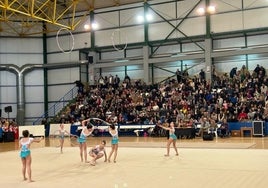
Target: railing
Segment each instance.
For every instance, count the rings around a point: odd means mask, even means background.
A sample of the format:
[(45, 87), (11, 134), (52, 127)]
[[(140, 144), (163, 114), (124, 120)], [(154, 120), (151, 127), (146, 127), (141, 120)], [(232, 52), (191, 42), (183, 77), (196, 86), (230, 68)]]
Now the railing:
[(33, 123), (33, 125), (37, 125), (42, 123), (41, 122), (45, 117), (46, 119), (49, 118), (54, 117), (68, 104), (77, 96), (78, 90), (76, 86), (69, 91), (58, 101), (47, 110), (43, 115), (36, 119)]

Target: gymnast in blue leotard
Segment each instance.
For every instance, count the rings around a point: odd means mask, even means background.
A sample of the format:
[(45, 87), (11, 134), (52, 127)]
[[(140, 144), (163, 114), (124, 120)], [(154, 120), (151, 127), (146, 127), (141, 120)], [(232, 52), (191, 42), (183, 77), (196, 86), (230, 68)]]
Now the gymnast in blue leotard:
[(114, 124), (113, 124), (109, 126), (109, 132), (112, 137), (111, 144), (112, 149), (110, 153), (108, 158), (108, 162), (110, 162), (110, 159), (113, 153), (114, 153), (114, 163), (116, 162), (118, 147), (118, 142), (119, 140), (118, 135), (118, 131)]
[(31, 156), (30, 147), (33, 142), (40, 142), (43, 138), (42, 136), (40, 139), (36, 139), (28, 137), (30, 136), (30, 135), (28, 130), (27, 130), (22, 131), (22, 133), (23, 137), (19, 140), (20, 155), (22, 163), (22, 169), (23, 179), (24, 181), (27, 180), (26, 175), (26, 170), (28, 175), (28, 180), (29, 182), (33, 182), (31, 175)]
[(90, 135), (91, 135), (94, 129), (94, 127), (92, 125), (88, 124), (88, 123), (90, 119), (86, 119), (88, 120), (83, 120), (82, 123), (82, 127), (81, 132), (77, 140), (79, 144), (80, 154), (81, 162), (83, 162), (85, 158), (85, 162), (87, 163), (90, 161), (87, 161), (87, 147), (86, 138)]
[(176, 145), (177, 136), (175, 135), (175, 131), (174, 122), (171, 121), (169, 124), (169, 127), (165, 127), (160, 123), (162, 122), (158, 122), (157, 125), (158, 126), (159, 126), (164, 129), (169, 131), (169, 138), (167, 144), (167, 154), (164, 156), (169, 156), (170, 150), (170, 146), (172, 142), (173, 144), (173, 146), (177, 156), (179, 155), (178, 152)]

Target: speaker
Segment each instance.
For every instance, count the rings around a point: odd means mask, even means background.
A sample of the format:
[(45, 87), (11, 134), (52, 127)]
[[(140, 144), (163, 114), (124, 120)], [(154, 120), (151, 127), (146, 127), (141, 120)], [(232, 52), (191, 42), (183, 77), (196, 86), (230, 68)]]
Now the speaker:
[(91, 64), (93, 63), (93, 56), (88, 56), (88, 63)]
[(5, 112), (7, 113), (12, 112), (12, 106), (9, 106), (5, 107)]
[(263, 136), (264, 134), (264, 130), (263, 132), (264, 128), (263, 126), (264, 122), (262, 121), (254, 121), (252, 122), (253, 126), (252, 124), (253, 130), (253, 136), (258, 136), (256, 135)]
[(208, 135), (208, 133), (204, 133), (203, 136), (203, 140), (206, 141), (212, 141), (214, 138), (213, 134), (209, 133)]
[(0, 117), (2, 117), (2, 109), (0, 109)]
[(13, 132), (5, 132), (3, 136), (3, 141), (6, 142), (14, 142), (15, 140), (15, 133)]

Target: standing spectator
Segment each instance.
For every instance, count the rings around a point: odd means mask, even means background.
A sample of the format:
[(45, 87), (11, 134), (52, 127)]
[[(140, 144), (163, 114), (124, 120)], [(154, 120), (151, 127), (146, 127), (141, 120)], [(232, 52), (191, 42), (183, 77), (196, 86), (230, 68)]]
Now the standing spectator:
[(177, 82), (180, 83), (181, 83), (182, 79), (182, 74), (180, 70), (178, 69), (177, 68), (176, 74), (177, 78)]
[(199, 74), (199, 76), (200, 82), (204, 82), (206, 80), (205, 73), (203, 69), (202, 68)]
[(120, 79), (117, 74), (114, 79), (114, 87), (117, 88), (118, 88), (120, 83)]
[(124, 80), (124, 81), (127, 85), (128, 87), (130, 85), (131, 81), (130, 77), (126, 74)]
[(258, 63), (253, 72), (253, 75), (254, 73), (253, 77), (258, 77), (259, 74), (261, 69), (259, 65)]
[(235, 67), (231, 69), (230, 74), (230, 78), (232, 78), (233, 80), (234, 76), (236, 76), (237, 72), (237, 67)]
[(109, 86), (113, 86), (114, 84), (114, 77), (110, 74), (108, 78), (108, 84)]

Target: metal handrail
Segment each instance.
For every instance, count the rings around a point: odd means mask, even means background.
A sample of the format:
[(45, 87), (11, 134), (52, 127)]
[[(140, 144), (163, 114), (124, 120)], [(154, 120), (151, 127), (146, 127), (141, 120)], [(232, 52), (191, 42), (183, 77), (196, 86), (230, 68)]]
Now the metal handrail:
[(47, 118), (55, 117), (65, 106), (69, 104), (71, 100), (72, 100), (77, 96), (78, 90), (76, 86), (69, 91), (53, 105), (41, 116), (34, 121), (33, 124), (34, 125), (41, 124), (41, 122), (44, 118), (48, 119)]

